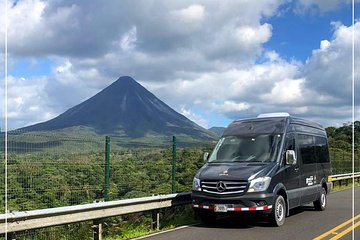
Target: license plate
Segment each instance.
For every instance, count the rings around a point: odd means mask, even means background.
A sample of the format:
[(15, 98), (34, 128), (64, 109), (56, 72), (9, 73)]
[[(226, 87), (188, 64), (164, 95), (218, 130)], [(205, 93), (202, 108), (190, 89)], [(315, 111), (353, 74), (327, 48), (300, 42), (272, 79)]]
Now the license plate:
[(216, 212), (227, 212), (227, 206), (225, 205), (215, 205), (214, 210)]

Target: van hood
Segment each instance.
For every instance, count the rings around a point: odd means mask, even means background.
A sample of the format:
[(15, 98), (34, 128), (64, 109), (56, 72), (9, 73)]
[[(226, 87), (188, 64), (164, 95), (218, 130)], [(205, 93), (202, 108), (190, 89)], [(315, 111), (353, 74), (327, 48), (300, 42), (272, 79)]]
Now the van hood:
[(265, 176), (276, 169), (277, 164), (274, 162), (263, 164), (265, 163), (242, 163), (236, 162), (238, 163), (208, 163), (201, 168), (196, 175), (196, 177), (202, 180), (248, 180), (252, 176), (255, 178)]

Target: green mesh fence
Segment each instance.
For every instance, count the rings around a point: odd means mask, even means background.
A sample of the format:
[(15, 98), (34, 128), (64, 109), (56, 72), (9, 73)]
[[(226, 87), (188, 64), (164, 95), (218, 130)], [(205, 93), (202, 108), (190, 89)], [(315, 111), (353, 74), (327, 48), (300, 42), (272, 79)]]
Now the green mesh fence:
[[(29, 133), (11, 132), (8, 136), (8, 174), (7, 178), (8, 190), (8, 210), (13, 211), (29, 210), (73, 205), (95, 201), (102, 198), (103, 191), (104, 175), (102, 174), (104, 166), (103, 140), (100, 138), (81, 138), (58, 135), (46, 133)], [(4, 179), (3, 165), (0, 178)], [(0, 187), (4, 195), (3, 180)]]
[[(330, 146), (330, 158), (332, 166), (332, 174), (335, 175), (335, 174), (350, 173), (352, 172), (352, 149), (350, 148), (339, 149), (337, 148), (331, 148)], [(355, 172), (360, 172), (360, 149), (355, 149), (354, 154), (354, 162)]]
[[(105, 138), (93, 135), (85, 136), (74, 134), (69, 135), (57, 133), (12, 132), (8, 133), (8, 211), (19, 211), (40, 209), (82, 204), (97, 201), (104, 201), (105, 181)], [(167, 145), (156, 148), (144, 145), (139, 148), (125, 148), (120, 140), (111, 136), (109, 200), (125, 199), (148, 196), (155, 194), (166, 194), (171, 193), (172, 165), (172, 143), (170, 137)], [(204, 146), (190, 147), (182, 147), (177, 149), (176, 188), (178, 192), (190, 191), (194, 174), (203, 165), (202, 154), (206, 151), (210, 151), (215, 143), (209, 143)], [(84, 239), (91, 238), (91, 233), (90, 223), (80, 223), (19, 233), (16, 234), (16, 239)], [(332, 174), (348, 173), (352, 171), (351, 149), (338, 149), (330, 148), (330, 157), (332, 164)], [(5, 168), (4, 161), (1, 161), (0, 170), (0, 189), (1, 193), (0, 204), (1, 213), (4, 213), (5, 206), (4, 197)], [(355, 171), (360, 171), (360, 153), (358, 148), (355, 152)], [(1, 158), (4, 159), (4, 137), (1, 136)], [(180, 146), (184, 146), (187, 144), (181, 144), (181, 139), (177, 138)]]

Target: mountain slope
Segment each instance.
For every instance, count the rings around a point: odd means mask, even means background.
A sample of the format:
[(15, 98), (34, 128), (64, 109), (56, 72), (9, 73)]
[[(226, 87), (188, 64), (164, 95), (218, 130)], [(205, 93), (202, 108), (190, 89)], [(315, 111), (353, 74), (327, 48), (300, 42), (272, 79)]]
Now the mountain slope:
[(222, 136), (223, 133), (225, 129), (225, 127), (212, 127), (208, 129), (210, 131), (214, 133), (219, 137)]
[(202, 139), (213, 139), (214, 135), (210, 132), (191, 121), (184, 116), (175, 111), (130, 77), (126, 76), (120, 78), (116, 81), (92, 97), (76, 106), (73, 107), (51, 120), (23, 128), (22, 130), (31, 131), (49, 131), (62, 129), (77, 126), (84, 126), (93, 128), (97, 133), (104, 134), (113, 134), (121, 132), (130, 138), (144, 137), (147, 134), (159, 134), (163, 135), (178, 134), (183, 134)]

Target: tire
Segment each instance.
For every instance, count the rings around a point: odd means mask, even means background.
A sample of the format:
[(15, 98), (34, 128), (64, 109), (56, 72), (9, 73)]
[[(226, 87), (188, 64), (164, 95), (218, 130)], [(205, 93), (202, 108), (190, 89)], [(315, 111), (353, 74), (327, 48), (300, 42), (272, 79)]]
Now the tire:
[(216, 216), (213, 214), (200, 211), (196, 213), (198, 214), (197, 215), (201, 222), (202, 223), (206, 225), (212, 225), (216, 223)]
[(279, 227), (283, 225), (285, 221), (286, 211), (286, 204), (284, 199), (283, 196), (279, 195), (277, 195), (274, 203), (273, 208), (269, 216), (269, 224), (272, 226)]
[(314, 208), (318, 211), (324, 211), (326, 209), (327, 203), (327, 198), (326, 191), (324, 187), (322, 187), (321, 192), (319, 199), (313, 202), (314, 206)]

